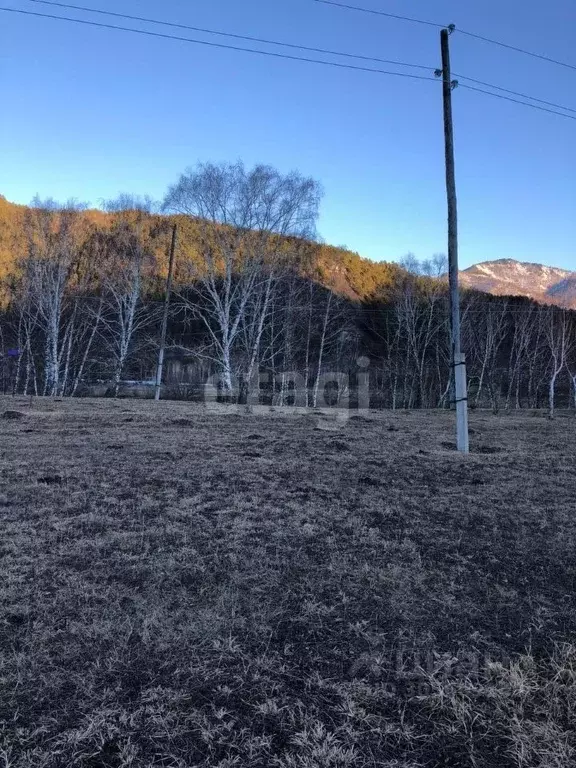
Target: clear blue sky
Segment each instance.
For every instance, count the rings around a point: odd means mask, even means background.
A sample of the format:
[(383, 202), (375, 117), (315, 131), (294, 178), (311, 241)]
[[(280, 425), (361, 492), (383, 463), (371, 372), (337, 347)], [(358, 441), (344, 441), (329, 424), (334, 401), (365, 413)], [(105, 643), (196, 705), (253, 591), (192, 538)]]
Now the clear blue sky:
[[(0, 124), (0, 192), (13, 201), (27, 203), (36, 193), (61, 199), (74, 197), (94, 203), (123, 191), (160, 197), (184, 168), (199, 161), (243, 159), (247, 164), (265, 161), (285, 171), (295, 168), (322, 181), (326, 192), (318, 230), (328, 243), (343, 244), (373, 259), (397, 260), (410, 250), (422, 258), (446, 250), (441, 84), (321, 67), (0, 12), (0, 78), (2, 113)], [(576, 269), (576, 122), (459, 89), (454, 97), (462, 266), (494, 258), (516, 258)], [(251, 35), (434, 66), (440, 65), (439, 32), (433, 28), (337, 9), (306, 0), (77, 0), (78, 4)], [(449, 23), (576, 64), (576, 3), (572, 0), (550, 0), (546, 4), (527, 0), (485, 0), (475, 3), (458, 0), (355, 0), (354, 4)], [(576, 108), (576, 73), (462, 36), (452, 36), (453, 71)], [(0, 5), (29, 10), (82, 16), (21, 0), (1, 0)]]

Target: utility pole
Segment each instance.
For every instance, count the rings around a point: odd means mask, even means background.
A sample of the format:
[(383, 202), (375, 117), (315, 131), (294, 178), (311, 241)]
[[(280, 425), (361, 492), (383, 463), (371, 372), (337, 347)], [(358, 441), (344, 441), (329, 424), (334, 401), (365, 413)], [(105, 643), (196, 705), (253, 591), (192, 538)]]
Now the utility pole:
[(457, 425), (457, 450), (463, 453), (469, 453), (468, 406), (465, 356), (461, 349), (461, 334), (458, 253), (458, 225), (454, 151), (452, 105), (452, 91), (455, 86), (451, 79), (449, 39), (452, 29), (442, 29), (441, 37), (445, 147), (446, 163), (446, 179), (448, 210), (448, 246), (451, 323), (452, 368), (454, 376), (454, 384)]
[(159, 402), (160, 398), (164, 363), (165, 350), (171, 293), (177, 237), (177, 225), (174, 223), (172, 234), (169, 259), (169, 266), (166, 287), (166, 292), (163, 317), (162, 325), (160, 346), (156, 376), (155, 393), (155, 400)]

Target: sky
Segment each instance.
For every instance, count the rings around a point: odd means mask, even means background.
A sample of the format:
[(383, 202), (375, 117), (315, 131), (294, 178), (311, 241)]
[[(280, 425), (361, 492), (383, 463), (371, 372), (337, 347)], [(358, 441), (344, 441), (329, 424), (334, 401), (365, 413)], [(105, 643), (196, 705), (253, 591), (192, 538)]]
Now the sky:
[[(295, 169), (320, 181), (325, 191), (318, 228), (324, 242), (345, 246), (373, 260), (395, 261), (410, 252), (422, 259), (447, 250), (446, 209), (441, 83), (304, 63), (8, 13), (0, 12), (0, 193), (13, 202), (27, 203), (35, 196), (98, 202), (125, 192), (161, 198), (182, 172), (199, 161), (244, 161), (248, 166), (262, 162), (286, 172)], [(576, 270), (576, 122), (460, 88), (453, 92), (461, 267), (498, 258), (520, 259)], [(217, 30), (429, 66), (440, 67), (439, 29), (303, 0), (77, 0), (75, 4)], [(545, 4), (527, 0), (483, 0), (482, 4), (452, 0), (344, 0), (351, 4), (448, 24), (575, 64), (576, 4), (573, 0), (550, 0)], [(452, 70), (458, 73), (576, 109), (576, 72), (456, 33), (451, 38)], [(1, 0), (1, 6), (173, 33), (170, 29), (45, 6), (28, 0)], [(173, 34), (226, 43), (226, 39), (174, 29)], [(427, 71), (366, 63), (366, 66), (426, 75)], [(272, 46), (254, 45), (268, 51), (283, 51)]]

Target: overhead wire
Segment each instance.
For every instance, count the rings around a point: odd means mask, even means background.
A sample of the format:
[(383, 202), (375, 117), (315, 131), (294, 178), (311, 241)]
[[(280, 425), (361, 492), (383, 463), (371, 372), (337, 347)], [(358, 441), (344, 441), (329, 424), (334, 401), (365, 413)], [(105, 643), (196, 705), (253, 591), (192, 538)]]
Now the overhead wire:
[[(164, 26), (172, 28), (183, 29), (213, 35), (306, 51), (367, 61), (383, 64), (393, 64), (399, 66), (430, 71), (434, 68), (425, 65), (410, 63), (364, 55), (290, 43), (252, 36), (244, 35), (168, 21), (164, 20), (138, 16), (73, 4), (60, 2), (56, 0), (28, 0), (33, 3), (68, 9)], [(455, 73), (455, 77), (516, 96), (527, 99), (553, 107), (576, 113), (576, 109), (567, 107), (532, 96), (479, 80)]]
[[(463, 80), (494, 89), (495, 90), (530, 100), (552, 107), (570, 112), (576, 113), (576, 109), (551, 102), (520, 92), (518, 92), (480, 80), (472, 78), (453, 72), (452, 76)], [(460, 82), (459, 85), (463, 85)]]
[[(537, 110), (563, 117), (567, 119), (576, 120), (576, 115), (571, 115), (541, 106), (510, 97), (502, 94), (489, 91), (470, 85), (463, 83), (458, 83), (459, 87), (507, 101), (525, 106)], [(567, 109), (569, 108), (562, 107), (562, 109)]]
[(236, 39), (264, 44), (277, 46), (317, 53), (373, 62), (383, 64), (392, 64), (405, 67), (433, 71), (434, 67), (427, 66), (420, 64), (408, 63), (371, 56), (297, 44), (228, 32), (157, 19), (132, 15), (105, 10), (59, 2), (52, 0), (28, 0), (34, 3), (79, 11), (86, 12), (169, 27)]
[[(259, 55), (332, 67), (419, 80), (436, 81), (437, 77), (412, 74), (318, 59), (282, 53), (191, 38), (94, 21), (6, 7), (0, 7), (0, 11), (35, 17), (46, 18), (100, 28), (132, 33), (163, 39), (167, 39), (221, 49), (245, 52)], [(458, 77), (498, 90), (555, 107), (566, 111), (561, 112), (498, 93), (491, 92), (462, 83), (460, 87), (528, 107), (570, 119), (576, 119), (576, 117), (565, 112), (576, 112), (576, 110), (513, 91), (460, 75)], [(129, 18), (136, 18), (117, 13), (74, 6), (75, 9)], [(423, 67), (423, 66), (390, 61), (389, 63), (405, 66)], [(166, 24), (172, 26), (171, 22), (140, 19), (153, 23)], [(329, 52), (333, 55), (345, 55), (356, 58), (355, 54), (343, 54), (336, 52)], [(293, 45), (267, 41), (267, 43), (277, 45)], [(424, 67), (437, 74), (440, 70)], [(328, 2), (332, 5), (332, 0), (315, 0), (319, 2)], [(35, 2), (43, 2), (48, 4), (48, 0), (31, 0)], [(211, 34), (232, 34), (210, 31)], [(323, 49), (316, 49), (324, 53), (330, 53)]]
[(0, 7), (0, 12), (6, 12), (35, 17), (45, 18), (75, 23), (83, 25), (138, 34), (163, 39), (167, 39), (221, 49), (239, 51), (287, 60), (304, 62), (344, 69), (394, 76), (418, 80), (437, 81), (433, 75), (429, 77), (405, 72), (398, 72), (330, 61), (281, 53), (225, 44), (156, 32), (149, 30), (143, 30), (100, 22), (42, 13), (5, 7)]
[(351, 5), (333, 0), (315, 0), (313, 1), (327, 5), (339, 7), (350, 10), (358, 11), (366, 13), (420, 24), (440, 28), (445, 28), (447, 25), (411, 17), (396, 14), (388, 12)]
[(463, 35), (473, 38), (498, 46), (535, 58), (566, 68), (576, 71), (576, 65), (571, 64), (566, 62), (518, 47), (476, 34), (469, 31), (456, 28), (456, 31)]
[(576, 70), (576, 65), (569, 63), (513, 45), (480, 35), (479, 34), (450, 25), (442, 24), (421, 19), (363, 7), (340, 2), (336, 0), (312, 0), (322, 4), (365, 13), (426, 25), (438, 28), (450, 28), (454, 31), (466, 36), (477, 39), (484, 42), (498, 46), (572, 70)]

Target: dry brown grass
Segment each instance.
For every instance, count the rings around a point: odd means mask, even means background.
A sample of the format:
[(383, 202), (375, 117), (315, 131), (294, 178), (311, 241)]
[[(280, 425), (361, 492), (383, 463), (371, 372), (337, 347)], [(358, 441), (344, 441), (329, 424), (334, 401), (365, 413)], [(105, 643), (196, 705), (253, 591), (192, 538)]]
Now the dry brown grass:
[(315, 768), (351, 766), (494, 768), (556, 768), (575, 765), (576, 669), (576, 492), (574, 420), (472, 413), (472, 456), (465, 458), (452, 451), (452, 415), (444, 413), (353, 414), (350, 420), (261, 409), (256, 413), (211, 413), (196, 405), (101, 400), (61, 402), (5, 398), (0, 411), (20, 411), (24, 417), (0, 419), (0, 764), (1, 768), (240, 767)]

